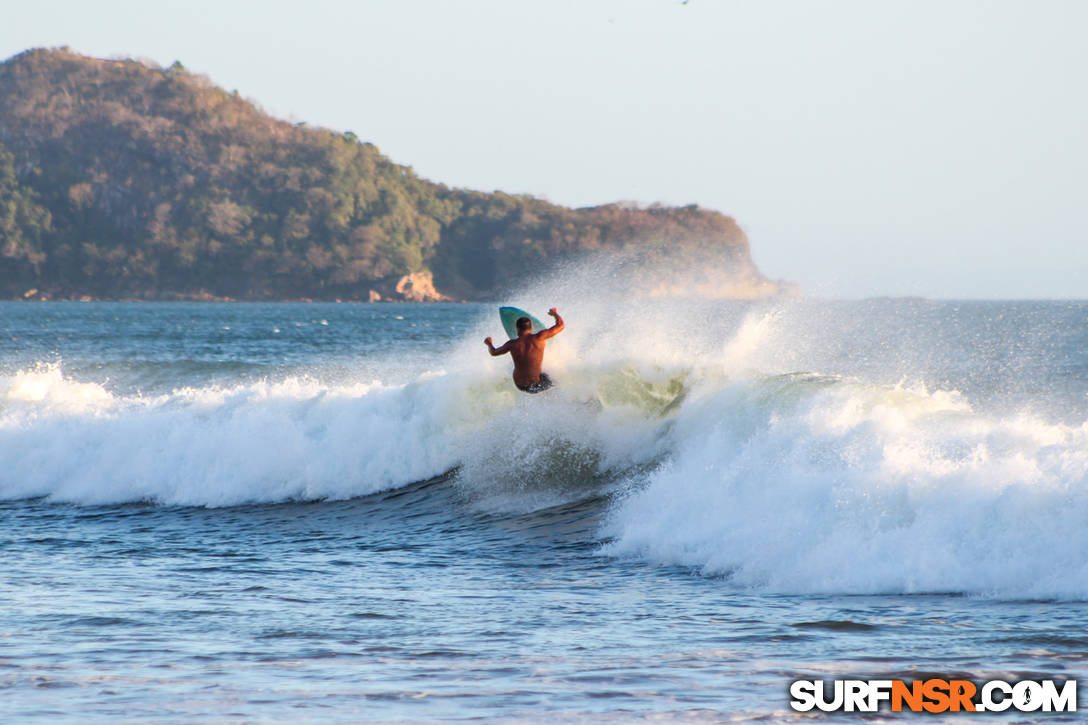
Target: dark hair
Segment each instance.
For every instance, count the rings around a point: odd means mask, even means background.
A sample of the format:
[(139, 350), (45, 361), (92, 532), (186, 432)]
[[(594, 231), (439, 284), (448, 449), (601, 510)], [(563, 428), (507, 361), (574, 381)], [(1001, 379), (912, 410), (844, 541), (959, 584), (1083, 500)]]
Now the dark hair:
[(532, 328), (532, 324), (531, 320), (527, 317), (519, 317), (516, 322), (516, 328), (519, 333), (526, 330), (530, 330)]

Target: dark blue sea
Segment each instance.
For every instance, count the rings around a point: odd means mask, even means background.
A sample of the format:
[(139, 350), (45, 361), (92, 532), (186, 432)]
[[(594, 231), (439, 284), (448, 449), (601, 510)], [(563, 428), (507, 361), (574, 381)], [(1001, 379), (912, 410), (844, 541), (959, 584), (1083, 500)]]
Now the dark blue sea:
[[(795, 719), (787, 689), (792, 679), (960, 677), (977, 681), (1088, 678), (1088, 302), (610, 300), (560, 292), (509, 300), (538, 314), (557, 304), (568, 328), (550, 342), (544, 368), (559, 385), (541, 395), (523, 395), (511, 384), (509, 359), (488, 357), (482, 338), (502, 337), (495, 306), (467, 304), (0, 303), (0, 723), (250, 722), (772, 722)], [(959, 717), (961, 721), (1073, 722), (1084, 714), (1024, 713)], [(844, 712), (823, 721), (874, 721)]]

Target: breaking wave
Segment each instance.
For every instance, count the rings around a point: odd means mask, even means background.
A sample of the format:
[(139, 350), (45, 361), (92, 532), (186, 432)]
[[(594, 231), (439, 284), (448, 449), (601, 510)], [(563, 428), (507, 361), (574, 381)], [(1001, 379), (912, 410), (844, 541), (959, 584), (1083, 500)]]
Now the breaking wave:
[(548, 369), (561, 386), (537, 397), (519, 394), (508, 382), (508, 362), (488, 360), (475, 340), (457, 348), (437, 368), (407, 383), (376, 380), (335, 384), (304, 376), (231, 385), (183, 387), (154, 395), (122, 394), (103, 384), (69, 379), (60, 364), (37, 365), (0, 378), (0, 499), (38, 498), (87, 505), (133, 502), (205, 506), (357, 497), (456, 471), (453, 485), (473, 505), (495, 511), (526, 512), (574, 500), (603, 496), (605, 510), (599, 532), (604, 555), (690, 568), (740, 587), (779, 592), (879, 593), (954, 592), (1011, 597), (1088, 597), (1088, 424), (1014, 406), (979, 406), (963, 391), (911, 382), (896, 369), (897, 384), (842, 366), (821, 372), (800, 372), (793, 312), (767, 304), (724, 307), (693, 301), (622, 311), (598, 304), (565, 310), (569, 328), (549, 349)]

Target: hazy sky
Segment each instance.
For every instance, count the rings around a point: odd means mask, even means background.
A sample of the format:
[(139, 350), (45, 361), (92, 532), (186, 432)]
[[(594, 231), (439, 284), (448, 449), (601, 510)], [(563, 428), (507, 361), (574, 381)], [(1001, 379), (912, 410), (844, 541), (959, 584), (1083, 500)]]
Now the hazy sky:
[(697, 204), (733, 215), (748, 233), (756, 262), (770, 276), (798, 281), (808, 293), (826, 296), (919, 295), (942, 297), (1088, 297), (1088, 1), (907, 1), (556, 0), (198, 1), (7, 2), (0, 27), (0, 56), (8, 57), (29, 47), (66, 45), (88, 55), (144, 57), (166, 66), (176, 60), (279, 116), (355, 133), (427, 178), (456, 186), (532, 193), (562, 204), (580, 206), (619, 200)]

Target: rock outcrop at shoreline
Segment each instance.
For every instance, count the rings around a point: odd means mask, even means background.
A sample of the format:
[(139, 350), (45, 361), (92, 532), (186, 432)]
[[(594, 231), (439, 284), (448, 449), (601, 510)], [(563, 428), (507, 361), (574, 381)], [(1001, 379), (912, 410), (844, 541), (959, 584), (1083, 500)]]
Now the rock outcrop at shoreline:
[(614, 251), (650, 251), (662, 272), (648, 287), (668, 294), (671, 270), (698, 267), (727, 282), (715, 288), (729, 296), (764, 296), (781, 292), (781, 284), (767, 280), (752, 263), (747, 239), (732, 217), (697, 207), (606, 205), (572, 210), (531, 196), (455, 189), (423, 179), (353, 135), (277, 120), (245, 99), (185, 70), (178, 62), (166, 69), (138, 61), (89, 59), (64, 49), (27, 51), (0, 64), (0, 297), (11, 299), (207, 299), (480, 300), (494, 298), (528, 270), (545, 270), (575, 256)]

